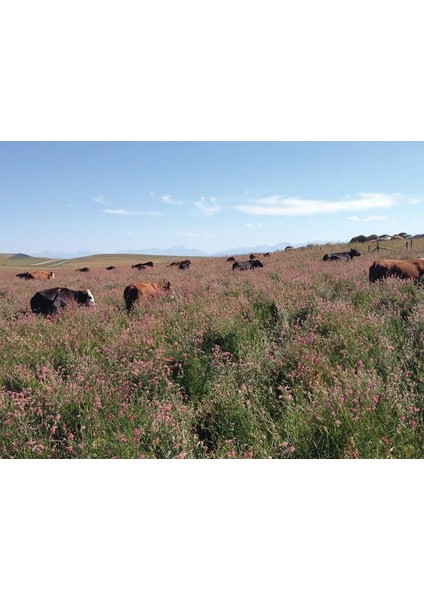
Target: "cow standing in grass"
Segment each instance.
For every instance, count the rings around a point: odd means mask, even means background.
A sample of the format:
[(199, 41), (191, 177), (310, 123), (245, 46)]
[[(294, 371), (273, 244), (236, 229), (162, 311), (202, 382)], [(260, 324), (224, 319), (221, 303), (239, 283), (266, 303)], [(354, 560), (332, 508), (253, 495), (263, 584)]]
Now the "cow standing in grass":
[(169, 291), (171, 285), (169, 281), (165, 283), (132, 283), (127, 286), (124, 291), (124, 298), (127, 310), (130, 311), (135, 304), (139, 304), (140, 301), (164, 292)]
[(419, 283), (420, 278), (424, 273), (424, 258), (418, 258), (416, 259), (405, 260), (385, 259), (378, 259), (369, 267), (369, 279), (370, 283), (384, 280), (389, 277), (393, 277), (403, 279), (411, 279)]

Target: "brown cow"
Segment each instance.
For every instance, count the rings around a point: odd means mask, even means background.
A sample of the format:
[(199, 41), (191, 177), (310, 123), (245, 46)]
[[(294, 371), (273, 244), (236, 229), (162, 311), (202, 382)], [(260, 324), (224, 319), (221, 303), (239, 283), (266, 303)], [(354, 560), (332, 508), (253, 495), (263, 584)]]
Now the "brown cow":
[(24, 279), (45, 280), (53, 279), (55, 275), (54, 276), (54, 272), (42, 271), (35, 271), (31, 272), (26, 272), (18, 274), (19, 275), (16, 276)]
[(391, 277), (395, 277), (403, 279), (412, 279), (417, 282), (424, 273), (424, 258), (418, 258), (416, 259), (404, 260), (382, 259), (377, 260), (369, 267), (369, 280), (371, 283)]
[(135, 303), (139, 303), (143, 299), (154, 296), (165, 291), (169, 291), (170, 287), (170, 283), (169, 281), (165, 283), (132, 283), (127, 286), (124, 291), (124, 298), (127, 310), (130, 311)]

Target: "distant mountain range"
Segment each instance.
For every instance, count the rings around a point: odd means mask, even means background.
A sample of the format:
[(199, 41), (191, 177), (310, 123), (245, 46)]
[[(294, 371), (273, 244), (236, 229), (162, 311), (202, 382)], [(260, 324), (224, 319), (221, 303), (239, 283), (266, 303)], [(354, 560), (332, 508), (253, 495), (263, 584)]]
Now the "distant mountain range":
[[(104, 252), (106, 251), (99, 252), (91, 250), (79, 250), (75, 252), (59, 252), (52, 250), (45, 250), (35, 254), (40, 257), (52, 257), (66, 259), (76, 258), (96, 254), (136, 254), (174, 256), (209, 257), (219, 257), (223, 256), (248, 254), (254, 252), (258, 253), (273, 252), (279, 250), (284, 250), (285, 246), (301, 247), (310, 244), (325, 244), (326, 242), (316, 240), (308, 242), (295, 244), (285, 241), (283, 241), (275, 245), (255, 245), (243, 247), (235, 247), (213, 253), (208, 253), (198, 249), (188, 248), (181, 245), (167, 248), (156, 248), (158, 247), (139, 249), (128, 249), (116, 251)], [(334, 241), (335, 244), (346, 242)]]
[[(166, 248), (151, 248), (140, 250), (129, 250), (121, 253), (129, 253), (146, 254), (159, 255), (182, 256), (186, 255), (191, 256), (218, 257), (236, 254), (240, 255), (252, 253), (259, 253), (272, 252), (280, 250), (284, 250), (286, 246), (292, 246), (296, 248), (305, 246), (309, 244), (318, 245), (322, 245), (327, 243), (327, 241), (314, 240), (307, 242), (295, 244), (289, 242), (283, 241), (275, 245), (256, 245), (241, 247), (234, 247), (224, 250), (211, 253), (207, 253), (201, 250), (195, 249), (191, 249), (181, 246)], [(338, 244), (347, 243), (349, 242), (335, 241), (330, 243)]]
[[(41, 252), (33, 252), (34, 256), (50, 258), (54, 257), (58, 259), (70, 259), (101, 254), (129, 254), (195, 257), (218, 257), (234, 255), (244, 255), (252, 253), (263, 253), (284, 250), (286, 246), (292, 246), (296, 248), (303, 247), (310, 245), (324, 245), (328, 243), (335, 244), (349, 244), (349, 240), (336, 240), (332, 241), (324, 240), (313, 240), (296, 244), (291, 242), (283, 241), (275, 245), (257, 245), (238, 247), (234, 247), (212, 253), (208, 253), (198, 249), (188, 248), (182, 245), (165, 248), (156, 248), (158, 247), (139, 249), (111, 250), (110, 252), (102, 251), (102, 252), (90, 250), (79, 250), (75, 252), (59, 252), (52, 250), (45, 250)], [(23, 254), (17, 255), (14, 256), (26, 256)], [(419, 237), (424, 236), (421, 233)]]

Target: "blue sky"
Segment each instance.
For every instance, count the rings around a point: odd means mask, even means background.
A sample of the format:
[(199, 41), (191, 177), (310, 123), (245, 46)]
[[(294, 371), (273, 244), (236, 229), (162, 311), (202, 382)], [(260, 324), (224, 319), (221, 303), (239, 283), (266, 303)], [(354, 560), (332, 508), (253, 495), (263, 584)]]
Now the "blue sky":
[(424, 143), (412, 142), (1, 142), (0, 149), (1, 252), (22, 252), (31, 254), (87, 251), (92, 253), (135, 251), (151, 247), (166, 248), (180, 245), (213, 253), (240, 246), (274, 245), (282, 241), (297, 244), (313, 241), (347, 241), (357, 234), (409, 232), (424, 233)]

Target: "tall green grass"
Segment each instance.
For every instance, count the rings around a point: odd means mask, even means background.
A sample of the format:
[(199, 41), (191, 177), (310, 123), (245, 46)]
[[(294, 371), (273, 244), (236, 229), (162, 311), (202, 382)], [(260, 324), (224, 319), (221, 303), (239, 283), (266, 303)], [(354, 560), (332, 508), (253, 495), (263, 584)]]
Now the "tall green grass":
[[(50, 319), (28, 314), (30, 296), (47, 284), (17, 280), (13, 274), (0, 274), (0, 456), (5, 457), (108, 458), (419, 458), (423, 457), (424, 337), (424, 289), (407, 282), (392, 281), (370, 286), (366, 271), (376, 255), (366, 255), (344, 264), (322, 263), (323, 250), (315, 249), (277, 254), (264, 260), (265, 268), (250, 272), (233, 272), (223, 259), (194, 260), (192, 269), (184, 273), (159, 264), (151, 271), (134, 274), (129, 265), (109, 274), (99, 267), (85, 276), (64, 270), (53, 284), (93, 291), (97, 305), (94, 309), (72, 306)], [(165, 277), (171, 281), (171, 294), (158, 296), (127, 314), (121, 293), (131, 280), (157, 281)]]

